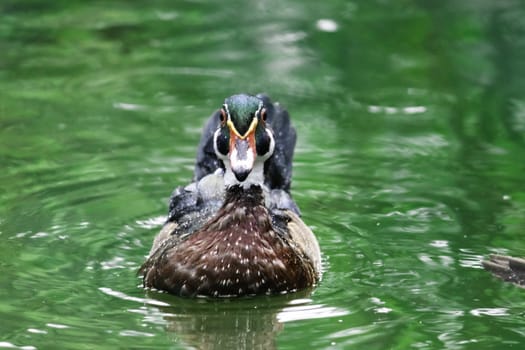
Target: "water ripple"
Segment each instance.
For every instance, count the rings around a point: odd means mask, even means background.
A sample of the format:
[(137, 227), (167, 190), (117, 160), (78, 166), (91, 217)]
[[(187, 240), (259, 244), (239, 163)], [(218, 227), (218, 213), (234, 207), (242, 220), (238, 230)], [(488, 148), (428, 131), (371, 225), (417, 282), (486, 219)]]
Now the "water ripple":
[(283, 308), (282, 311), (277, 314), (277, 318), (279, 322), (288, 322), (300, 320), (304, 320), (322, 318), (326, 318), (342, 316), (348, 315), (350, 311), (340, 308), (324, 305), (317, 304), (313, 304), (309, 305), (299, 306), (295, 305)]
[(144, 298), (140, 298), (127, 295), (125, 293), (118, 291), (112, 289), (107, 287), (99, 287), (98, 290), (99, 290), (103, 293), (113, 297), (118, 298), (122, 300), (137, 302), (138, 303), (151, 305), (158, 306), (169, 306), (169, 304), (156, 300)]

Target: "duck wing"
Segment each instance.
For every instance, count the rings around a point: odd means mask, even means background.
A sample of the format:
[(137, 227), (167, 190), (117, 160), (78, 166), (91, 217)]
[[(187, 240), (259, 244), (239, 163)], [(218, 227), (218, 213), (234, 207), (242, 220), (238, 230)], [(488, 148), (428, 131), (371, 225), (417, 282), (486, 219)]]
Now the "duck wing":
[(268, 96), (261, 94), (257, 95), (263, 102), (267, 111), (267, 121), (273, 131), (275, 142), (275, 147), (273, 155), (268, 160), (265, 164), (265, 183), (271, 190), (276, 189), (280, 189), (289, 192), (290, 190), (292, 174), (292, 164), (296, 141), (296, 132), (294, 127), (292, 126), (288, 112), (278, 104), (273, 104)]
[(482, 261), (483, 267), (490, 272), (495, 276), (505, 281), (513, 283), (525, 289), (525, 259), (508, 256), (498, 255), (491, 255), (489, 259)]
[(197, 150), (196, 162), (193, 180), (195, 183), (207, 175), (214, 173), (219, 168), (223, 170), (225, 169), (223, 162), (216, 156), (213, 141), (214, 134), (218, 127), (220, 122), (219, 120), (220, 110), (218, 110), (213, 113), (205, 124)]

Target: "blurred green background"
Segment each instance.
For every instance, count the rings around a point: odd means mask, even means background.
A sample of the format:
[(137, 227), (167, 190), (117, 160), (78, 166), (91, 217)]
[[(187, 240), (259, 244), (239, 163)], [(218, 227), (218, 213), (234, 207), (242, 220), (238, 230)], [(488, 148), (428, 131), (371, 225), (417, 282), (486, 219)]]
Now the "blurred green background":
[[(481, 1), (272, 1), (4, 1), (0, 6), (0, 348), (43, 349), (145, 349), (149, 348), (248, 349), (521, 349), (525, 344), (524, 291), (494, 279), (481, 268), (481, 260), (492, 252), (525, 256), (525, 193), (525, 2), (516, 0)], [(306, 222), (314, 230), (322, 248), (325, 272), (322, 284), (311, 293), (230, 301), (187, 300), (142, 290), (136, 274), (167, 211), (167, 199), (174, 187), (189, 182), (201, 127), (226, 96), (241, 92), (265, 92), (288, 109), (298, 132), (292, 191)]]

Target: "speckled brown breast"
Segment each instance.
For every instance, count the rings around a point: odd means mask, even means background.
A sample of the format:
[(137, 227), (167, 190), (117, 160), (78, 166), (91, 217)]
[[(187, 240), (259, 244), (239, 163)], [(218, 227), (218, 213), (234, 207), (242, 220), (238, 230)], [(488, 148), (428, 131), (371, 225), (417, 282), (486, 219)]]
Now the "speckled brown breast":
[(184, 239), (173, 238), (161, 246), (144, 265), (144, 286), (167, 291), (174, 294), (191, 296), (200, 295), (227, 297), (246, 295), (284, 293), (306, 288), (313, 285), (317, 278), (313, 263), (292, 243), (272, 226), (270, 215), (264, 206), (261, 187), (254, 186), (246, 190), (236, 186), (228, 190), (225, 203), (215, 216), (199, 230)]

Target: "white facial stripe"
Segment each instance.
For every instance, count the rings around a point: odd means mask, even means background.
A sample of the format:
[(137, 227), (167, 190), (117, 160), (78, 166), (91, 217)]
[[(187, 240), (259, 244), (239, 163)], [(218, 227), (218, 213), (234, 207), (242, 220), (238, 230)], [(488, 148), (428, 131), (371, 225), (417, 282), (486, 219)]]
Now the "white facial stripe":
[(227, 116), (227, 120), (231, 120), (231, 118), (228, 106), (225, 102), (223, 105), (223, 106), (226, 112)]
[(265, 127), (265, 131), (270, 139), (270, 143), (268, 152), (265, 154), (258, 157), (263, 158), (261, 159), (266, 160), (273, 154), (275, 147), (275, 140), (273, 134), (273, 133), (270, 129), (266, 128)]
[(213, 139), (213, 144), (214, 150), (217, 156), (220, 156), (220, 153), (217, 148), (217, 139), (220, 132), (220, 128), (214, 132)]
[(214, 151), (216, 155), (218, 158), (219, 159), (226, 163), (227, 158), (228, 160), (228, 155), (222, 154), (218, 149), (218, 139), (221, 133), (221, 129), (219, 128), (214, 132), (213, 139), (213, 145)]

